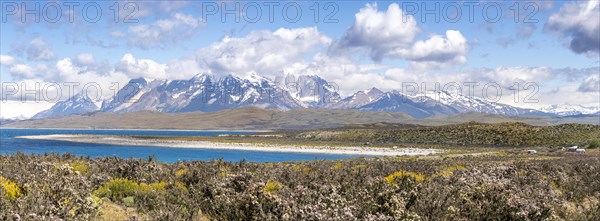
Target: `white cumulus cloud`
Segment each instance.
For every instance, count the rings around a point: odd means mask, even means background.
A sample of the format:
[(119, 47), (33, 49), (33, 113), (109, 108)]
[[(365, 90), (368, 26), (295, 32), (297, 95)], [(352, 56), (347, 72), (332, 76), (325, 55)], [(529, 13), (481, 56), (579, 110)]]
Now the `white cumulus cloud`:
[(115, 66), (115, 70), (123, 73), (132, 78), (143, 77), (151, 78), (156, 79), (163, 79), (167, 78), (166, 71), (167, 65), (159, 63), (149, 59), (139, 59), (128, 53), (124, 55), (121, 59)]
[(425, 41), (416, 41), (410, 49), (398, 49), (391, 54), (402, 57), (417, 63), (424, 63), (428, 65), (443, 66), (453, 64), (463, 64), (467, 62), (466, 55), (469, 49), (469, 45), (465, 37), (457, 30), (447, 30), (445, 36), (434, 35), (429, 39)]
[(0, 65), (4, 65), (7, 66), (11, 65), (15, 63), (15, 61), (14, 57), (8, 55), (0, 54)]
[(458, 30), (450, 30), (446, 31), (445, 36), (441, 35), (432, 35), (428, 40), (416, 40), (417, 34), (421, 32), (413, 16), (404, 14), (398, 3), (393, 3), (388, 6), (387, 11), (379, 11), (376, 4), (368, 4), (356, 14), (354, 23), (344, 34), (341, 39), (330, 47), (330, 54), (334, 56), (347, 56), (352, 52), (364, 50), (368, 51), (372, 60), (378, 62), (385, 58), (398, 58), (412, 61), (415, 66), (423, 68), (447, 66), (458, 64), (464, 64), (467, 60), (466, 55), (470, 48), (467, 40)]
[(600, 92), (600, 75), (596, 74), (592, 74), (585, 79), (584, 80), (578, 88), (577, 90), (581, 92)]
[(378, 11), (377, 4), (368, 4), (357, 13), (355, 15), (355, 23), (346, 32), (338, 43), (332, 46), (333, 53), (343, 53), (349, 49), (357, 49), (362, 48), (368, 50), (372, 59), (378, 61), (384, 58), (391, 51), (399, 47), (406, 47), (412, 43), (416, 35), (420, 30), (417, 26), (415, 19), (412, 15), (404, 15), (398, 4), (393, 3), (388, 6), (387, 11)]
[(226, 73), (239, 73), (256, 72), (265, 75), (269, 75), (281, 72), (282, 69), (302, 60), (308, 55), (331, 43), (331, 39), (320, 32), (315, 27), (290, 29), (281, 28), (273, 32), (266, 30), (261, 30), (253, 31), (246, 36), (238, 38), (226, 36), (222, 40), (207, 47), (199, 49), (196, 53), (196, 59), (199, 65), (211, 69), (217, 74)]
[(25, 50), (26, 55), (28, 60), (35, 61), (46, 61), (51, 60), (55, 57), (54, 52), (52, 46), (42, 38), (34, 38), (29, 44)]
[(86, 65), (90, 65), (94, 63), (95, 63), (95, 59), (93, 54), (87, 53), (81, 53), (77, 55), (77, 62), (80, 64)]
[(150, 24), (142, 24), (129, 27), (128, 32), (128, 44), (137, 47), (144, 49), (157, 48), (164, 48), (168, 46), (174, 45), (193, 36), (200, 27), (204, 26), (204, 23), (201, 18), (197, 18), (187, 14), (179, 13), (175, 13), (172, 17), (165, 19), (159, 19)]
[(12, 75), (18, 79), (28, 78), (32, 78), (36, 77), (37, 73), (37, 71), (33, 68), (25, 64), (16, 64), (12, 66), (11, 66), (9, 70)]
[(594, 0), (588, 1), (578, 1), (566, 3), (560, 10), (560, 11), (550, 16), (545, 26), (546, 30), (550, 30), (570, 39), (569, 48), (576, 53), (589, 53), (596, 54), (600, 53), (600, 1)]

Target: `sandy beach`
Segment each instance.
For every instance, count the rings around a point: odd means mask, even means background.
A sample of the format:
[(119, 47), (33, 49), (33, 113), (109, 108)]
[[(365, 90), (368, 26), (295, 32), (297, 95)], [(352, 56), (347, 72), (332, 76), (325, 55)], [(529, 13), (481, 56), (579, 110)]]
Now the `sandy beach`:
[(134, 146), (168, 147), (177, 148), (221, 149), (228, 150), (242, 150), (253, 151), (276, 152), (303, 153), (336, 154), (375, 156), (407, 156), (426, 155), (440, 153), (441, 150), (432, 149), (410, 148), (390, 148), (368, 147), (312, 146), (288, 146), (264, 144), (246, 143), (226, 143), (203, 141), (184, 141), (160, 139), (143, 139), (126, 136), (102, 135), (68, 135), (59, 134), (55, 135), (20, 136), (19, 138), (26, 139), (51, 140), (73, 142), (115, 145)]

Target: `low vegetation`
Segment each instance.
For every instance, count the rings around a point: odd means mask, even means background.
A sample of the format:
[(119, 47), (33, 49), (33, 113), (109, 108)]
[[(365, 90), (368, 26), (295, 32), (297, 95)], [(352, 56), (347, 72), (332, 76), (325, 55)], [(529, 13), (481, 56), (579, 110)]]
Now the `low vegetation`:
[(565, 153), (545, 153), (534, 156), (503, 150), (500, 154), (488, 154), (473, 156), (456, 156), (404, 157), (275, 163), (226, 162), (218, 160), (207, 162), (198, 161), (167, 164), (152, 159), (84, 158), (68, 155), (47, 154), (43, 155), (0, 155), (0, 220), (46, 220), (51, 219), (80, 220), (280, 220), (444, 220), (596, 220), (600, 215), (600, 158), (596, 150), (585, 154)]
[(436, 125), (457, 124), (475, 121), (488, 123), (519, 122), (540, 126), (573, 123), (600, 125), (600, 119), (596, 116), (552, 117), (524, 116), (510, 116), (476, 113), (465, 113), (456, 115), (442, 116), (423, 119), (413, 119), (409, 115), (399, 112), (367, 112), (355, 110), (323, 109), (305, 109), (299, 108), (286, 111), (281, 111), (251, 107), (244, 107), (240, 108), (223, 110), (214, 112), (202, 112), (168, 113), (144, 111), (116, 114), (101, 112), (97, 112), (80, 115), (68, 115), (51, 118), (27, 120), (23, 121), (5, 122), (2, 126), (13, 128), (67, 128), (126, 129), (189, 129), (202, 130), (213, 129), (217, 130), (228, 129), (254, 129), (258, 130), (273, 129), (289, 129), (293, 130), (340, 127), (346, 125), (378, 124), (376, 122), (387, 122), (391, 124), (403, 123), (425, 125)]
[(1, 176), (0, 177), (0, 189), (2, 189), (4, 193), (4, 197), (9, 200), (12, 201), (19, 197), (23, 194), (22, 191), (21, 187), (19, 187), (16, 183)]
[(131, 136), (136, 139), (147, 139), (185, 141), (203, 141), (233, 143), (247, 143), (300, 146), (364, 146), (387, 147), (417, 147), (443, 149), (475, 149), (480, 147), (507, 148), (530, 148), (534, 147), (551, 148), (560, 148), (576, 145), (580, 147), (592, 149), (600, 147), (600, 126), (587, 124), (564, 124), (552, 126), (534, 126), (522, 123), (501, 123), (491, 124), (471, 122), (467, 123), (438, 126), (428, 126), (409, 124), (394, 124), (384, 123), (353, 125), (339, 128), (298, 131), (280, 131), (238, 135), (216, 136), (212, 137), (200, 136), (180, 136), (176, 137), (156, 136)]
[(534, 126), (522, 123), (509, 123), (489, 124), (470, 122), (469, 123), (437, 126), (415, 126), (405, 125), (401, 127), (396, 126), (392, 127), (386, 126), (379, 127), (373, 126), (362, 129), (350, 128), (314, 130), (292, 135), (292, 139), (312, 141), (332, 141), (365, 142), (376, 144), (405, 144), (410, 145), (419, 144), (461, 146), (483, 146), (506, 147), (547, 146), (563, 146), (574, 145), (585, 146), (589, 144), (592, 149), (600, 145), (600, 126), (584, 124), (565, 124), (553, 126)]
[(591, 149), (595, 149), (600, 148), (600, 139), (596, 139), (589, 141), (587, 147), (587, 148)]

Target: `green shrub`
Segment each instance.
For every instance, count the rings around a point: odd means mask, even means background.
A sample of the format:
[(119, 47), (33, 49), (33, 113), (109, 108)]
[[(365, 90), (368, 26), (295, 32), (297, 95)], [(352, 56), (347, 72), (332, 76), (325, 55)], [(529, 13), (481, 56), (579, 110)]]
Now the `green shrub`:
[(175, 172), (175, 176), (178, 178), (184, 175), (185, 173), (186, 175), (187, 169), (183, 168), (184, 169), (181, 169)]
[(106, 197), (112, 200), (112, 201), (116, 201), (126, 197), (133, 196), (137, 190), (138, 192), (140, 188), (138, 183), (134, 181), (124, 178), (115, 178), (108, 181), (101, 187), (96, 190), (94, 194), (100, 197)]
[(181, 182), (178, 181), (174, 182), (174, 184), (175, 186), (183, 191), (188, 192), (188, 190), (185, 184)]
[(108, 181), (102, 186), (95, 191), (94, 194), (100, 197), (107, 197), (113, 201), (117, 201), (123, 198), (134, 196), (137, 194), (145, 194), (149, 192), (154, 191), (160, 192), (164, 191), (167, 184), (163, 181), (149, 184), (143, 183), (138, 183), (134, 181), (124, 178), (115, 178)]
[(266, 193), (275, 193), (283, 188), (283, 185), (279, 182), (269, 180), (271, 181), (266, 182), (265, 187), (264, 185), (263, 191)]
[(162, 181), (154, 183), (149, 184), (143, 183), (141, 183), (139, 184), (139, 188), (140, 192), (145, 193), (143, 192), (158, 191), (164, 191), (167, 184), (166, 182)]
[(465, 167), (461, 165), (456, 164), (454, 165), (443, 168), (441, 172), (433, 175), (435, 177), (441, 176), (444, 177), (449, 177), (453, 176), (456, 171), (465, 171), (466, 169)]
[(88, 166), (87, 164), (80, 161), (76, 161), (69, 164), (73, 169), (74, 171), (78, 171), (80, 174), (84, 174), (88, 172)]
[(126, 197), (122, 199), (123, 204), (126, 206), (130, 207), (134, 206), (134, 197), (130, 196), (128, 197)]
[(588, 144), (588, 148), (590, 149), (593, 149), (600, 148), (600, 140), (593, 140)]

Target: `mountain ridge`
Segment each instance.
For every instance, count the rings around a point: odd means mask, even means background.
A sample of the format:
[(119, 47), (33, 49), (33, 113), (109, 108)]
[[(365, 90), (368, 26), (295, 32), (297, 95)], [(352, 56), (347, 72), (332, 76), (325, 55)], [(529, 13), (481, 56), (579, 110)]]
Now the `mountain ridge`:
[[(505, 104), (487, 101), (477, 97), (469, 97), (445, 91), (440, 91), (411, 95), (407, 95), (395, 90), (384, 92), (375, 87), (362, 91), (356, 92), (347, 97), (342, 98), (337, 91), (337, 86), (316, 75), (287, 75), (278, 81), (274, 81), (255, 73), (242, 77), (231, 74), (218, 78), (214, 75), (201, 73), (187, 80), (161, 80), (141, 78), (132, 79), (112, 97), (103, 101), (101, 107), (93, 108), (86, 99), (76, 99), (82, 103), (75, 102), (71, 99), (59, 102), (49, 109), (38, 114), (35, 118), (43, 118), (74, 114), (82, 114), (95, 111), (115, 113), (135, 112), (144, 110), (169, 113), (188, 112), (210, 112), (247, 107), (258, 107), (266, 109), (287, 110), (302, 108), (329, 109), (344, 109), (375, 112), (400, 112), (405, 113), (414, 118), (426, 118), (441, 115), (449, 115), (472, 112), (512, 116), (549, 116), (554, 117), (575, 115), (549, 109), (539, 110), (517, 107)], [(90, 108), (80, 108), (82, 106)]]
[(49, 118), (63, 115), (87, 113), (95, 111), (99, 109), (97, 105), (87, 96), (81, 93), (79, 93), (63, 101), (58, 103), (54, 105), (49, 109), (40, 112), (34, 115), (32, 118), (33, 119)]
[(190, 112), (170, 113), (150, 111), (127, 112), (123, 113), (97, 112), (88, 113), (83, 115), (70, 115), (58, 116), (53, 118), (35, 119), (3, 123), (2, 126), (8, 128), (69, 128), (92, 129), (167, 129), (190, 130), (288, 130), (342, 127), (348, 125), (382, 123), (390, 123), (413, 124), (432, 126), (439, 125), (456, 124), (474, 121), (484, 123), (519, 122), (540, 126), (575, 123), (600, 125), (600, 119), (596, 116), (568, 117), (520, 116), (510, 116), (478, 113), (474, 112), (443, 116), (439, 115), (424, 119), (415, 119), (406, 114), (398, 112), (371, 112), (356, 110), (328, 109), (300, 108), (284, 111), (272, 109), (266, 109), (255, 107), (244, 107), (235, 109), (229, 109), (213, 112)]
[(552, 113), (562, 116), (586, 115), (596, 115), (600, 114), (600, 106), (594, 107), (587, 107), (580, 105), (557, 104), (551, 105), (539, 109), (545, 112)]

